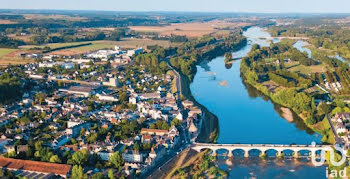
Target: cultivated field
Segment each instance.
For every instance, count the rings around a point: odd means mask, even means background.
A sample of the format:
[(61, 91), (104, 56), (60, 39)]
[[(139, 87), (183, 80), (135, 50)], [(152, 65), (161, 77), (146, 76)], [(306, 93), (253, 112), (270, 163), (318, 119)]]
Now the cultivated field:
[(235, 27), (247, 25), (246, 23), (231, 23), (220, 21), (209, 21), (211, 22), (201, 23), (179, 23), (173, 24), (166, 26), (130, 26), (129, 28), (132, 30), (143, 32), (155, 32), (161, 35), (171, 35), (171, 34), (184, 36), (191, 37), (198, 37), (212, 33), (219, 31), (219, 29), (226, 28), (233, 28)]
[(18, 23), (10, 20), (8, 20), (4, 19), (0, 19), (0, 24), (15, 24)]
[(24, 49), (28, 49), (36, 47), (39, 48), (50, 47), (51, 49), (68, 46), (77, 45), (81, 44), (92, 43), (93, 44), (79, 47), (59, 50), (48, 53), (48, 54), (65, 55), (73, 55), (85, 53), (101, 49), (108, 49), (113, 48), (116, 46), (121, 46), (124, 48), (131, 49), (141, 47), (145, 49), (147, 48), (147, 46), (153, 45), (157, 45), (165, 47), (173, 46), (177, 45), (176, 43), (172, 43), (168, 41), (161, 40), (141, 39), (122, 39), (122, 41), (97, 41), (85, 42), (63, 43), (55, 43), (36, 46), (30, 45), (22, 46), (19, 48)]
[(23, 64), (28, 63), (34, 61), (32, 60), (24, 59), (20, 57), (21, 50), (18, 49), (14, 49), (0, 48), (0, 66), (6, 66), (10, 64)]

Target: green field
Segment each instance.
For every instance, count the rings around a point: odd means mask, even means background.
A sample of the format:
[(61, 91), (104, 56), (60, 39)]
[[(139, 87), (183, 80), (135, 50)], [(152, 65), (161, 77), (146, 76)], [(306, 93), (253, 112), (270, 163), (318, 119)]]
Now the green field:
[(299, 65), (289, 68), (289, 71), (295, 72), (299, 72), (305, 74), (314, 73), (319, 72), (317, 73), (322, 73), (326, 71), (327, 69), (325, 65), (321, 64), (319, 65), (315, 65), (309, 66)]
[(141, 47), (145, 49), (148, 47), (146, 46), (154, 45), (158, 45), (164, 47), (175, 46), (179, 44), (175, 43), (172, 43), (168, 41), (162, 40), (140, 39), (132, 39), (128, 38), (130, 39), (123, 39), (120, 41), (88, 41), (84, 42), (62, 43), (55, 43), (39, 45), (31, 45), (21, 46), (20, 48), (28, 50), (28, 49), (35, 48), (39, 48), (43, 49), (45, 47), (49, 47), (52, 49), (77, 45), (82, 44), (91, 43), (91, 45), (82, 46), (78, 47), (74, 47), (50, 52), (50, 54), (65, 55), (72, 55), (84, 53), (101, 49), (106, 49), (113, 48), (116, 46), (121, 46), (124, 48), (130, 49), (135, 48)]
[(0, 57), (4, 56), (8, 54), (17, 50), (17, 49), (2, 48), (0, 48)]

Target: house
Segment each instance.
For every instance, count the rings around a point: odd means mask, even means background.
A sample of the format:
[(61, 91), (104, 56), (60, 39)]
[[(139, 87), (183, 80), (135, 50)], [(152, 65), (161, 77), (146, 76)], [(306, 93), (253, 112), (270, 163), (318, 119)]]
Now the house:
[(99, 100), (103, 101), (107, 101), (116, 102), (118, 101), (118, 98), (116, 96), (106, 95), (100, 94), (95, 95), (97, 96)]
[(5, 151), (5, 147), (9, 142), (9, 140), (5, 138), (3, 139), (2, 137), (0, 140), (0, 153), (4, 151)]
[(186, 100), (182, 102), (182, 104), (184, 107), (184, 108), (188, 109), (192, 107), (193, 107), (194, 103), (192, 101)]
[(5, 145), (4, 147), (4, 151), (8, 153), (15, 152), (16, 149), (14, 145)]
[(118, 87), (119, 83), (119, 82), (118, 78), (109, 78), (109, 82), (104, 82), (102, 83), (105, 87), (106, 86)]
[(346, 132), (346, 128), (345, 127), (342, 123), (338, 123), (336, 126), (336, 130), (337, 134), (344, 133)]
[(54, 174), (66, 178), (71, 170), (71, 166), (70, 165), (62, 164), (58, 164), (46, 162), (41, 162), (28, 160), (24, 160), (8, 158), (0, 157), (0, 168), (5, 168), (9, 170), (22, 172), (21, 171), (32, 173), (35, 175), (30, 177), (35, 179), (35, 176), (39, 176), (41, 175), (39, 174), (50, 175)]
[(51, 145), (51, 147), (56, 148), (60, 147), (64, 145), (72, 139), (72, 135), (63, 135), (59, 137), (58, 137), (55, 139), (54, 140)]
[(141, 163), (144, 162), (144, 155), (142, 154), (138, 151), (130, 150), (126, 150), (122, 155), (123, 159), (127, 162), (137, 163)]
[(164, 146), (162, 145), (158, 145), (156, 146), (151, 148), (151, 152), (149, 153), (149, 157), (156, 161), (160, 159), (166, 154), (166, 150)]
[(140, 134), (143, 135), (147, 134), (148, 135), (158, 135), (160, 136), (168, 134), (168, 130), (153, 129), (143, 128), (142, 127)]
[(17, 154), (21, 153), (22, 152), (27, 152), (28, 148), (28, 145), (18, 145), (17, 148)]
[(144, 100), (155, 99), (160, 99), (161, 97), (159, 93), (142, 93), (144, 94), (140, 94), (139, 93), (140, 99)]
[(342, 113), (338, 113), (334, 116), (337, 118), (341, 118), (344, 122), (344, 120), (349, 120), (350, 118), (350, 113), (344, 113), (346, 112)]

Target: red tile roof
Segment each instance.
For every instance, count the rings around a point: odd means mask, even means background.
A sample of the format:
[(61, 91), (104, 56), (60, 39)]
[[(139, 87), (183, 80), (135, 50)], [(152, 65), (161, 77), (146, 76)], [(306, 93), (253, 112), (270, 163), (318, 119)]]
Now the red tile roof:
[(71, 170), (71, 166), (70, 165), (62, 164), (58, 164), (45, 162), (41, 162), (28, 160), (23, 160), (7, 158), (0, 157), (0, 167), (5, 168), (16, 170), (20, 170), (18, 169), (29, 171), (44, 173), (53, 173), (53, 174), (66, 176), (69, 172)]

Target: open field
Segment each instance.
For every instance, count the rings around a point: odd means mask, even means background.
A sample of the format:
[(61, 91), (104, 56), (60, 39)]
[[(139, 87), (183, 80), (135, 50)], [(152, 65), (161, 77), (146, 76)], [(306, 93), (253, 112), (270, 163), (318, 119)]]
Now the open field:
[(20, 57), (20, 53), (23, 51), (19, 49), (12, 49), (4, 48), (0, 48), (0, 66), (6, 66), (10, 64), (23, 64), (28, 63), (34, 61), (32, 60), (24, 59)]
[(16, 49), (2, 48), (0, 48), (0, 57), (4, 56), (12, 52), (16, 51)]
[(24, 15), (25, 19), (57, 19), (64, 20), (79, 21), (87, 19), (88, 18), (77, 16), (60, 15), (57, 14), (53, 15), (36, 14), (26, 14)]
[(4, 19), (0, 19), (0, 24), (16, 24), (17, 22), (9, 20)]
[(318, 72), (319, 73), (323, 73), (327, 71), (327, 69), (324, 65), (320, 64), (321, 65), (316, 65), (308, 66), (300, 65), (289, 68), (289, 71), (295, 72), (299, 72), (305, 74), (314, 73)]
[(60, 50), (54, 51), (48, 54), (67, 55), (73, 55), (90, 52), (91, 51), (102, 49), (114, 48), (114, 46), (121, 46), (124, 48), (131, 49), (141, 47), (145, 49), (150, 45), (157, 45), (165, 47), (173, 46), (177, 45), (176, 43), (172, 43), (168, 41), (161, 40), (141, 39), (122, 39), (122, 41), (96, 41), (65, 43), (57, 43), (47, 44), (35, 46), (36, 45), (30, 45), (22, 46), (19, 48), (24, 49), (28, 49), (36, 47), (39, 48), (50, 47), (51, 49), (68, 46), (77, 45), (81, 44), (92, 43), (93, 44), (79, 47)]
[(132, 30), (143, 32), (155, 32), (160, 34), (161, 35), (171, 35), (171, 34), (184, 36), (191, 37), (198, 37), (212, 33), (219, 31), (219, 29), (224, 28), (231, 28), (248, 25), (247, 23), (231, 23), (219, 21), (209, 21), (211, 22), (201, 23), (198, 22), (194, 23), (179, 23), (173, 24), (166, 26), (130, 26), (129, 28)]

